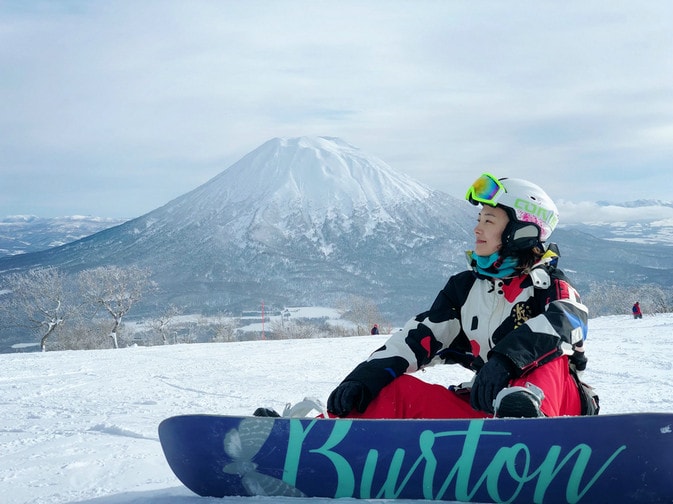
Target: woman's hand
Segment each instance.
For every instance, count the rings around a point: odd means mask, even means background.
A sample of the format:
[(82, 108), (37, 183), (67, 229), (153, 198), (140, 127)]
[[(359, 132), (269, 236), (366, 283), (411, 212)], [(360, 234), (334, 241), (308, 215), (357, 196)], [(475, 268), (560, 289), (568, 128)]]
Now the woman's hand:
[(494, 353), (479, 371), (476, 376), (471, 390), (470, 401), (473, 408), (479, 410), (489, 413), (494, 413), (493, 403), (498, 392), (509, 385), (512, 375), (511, 371), (512, 365), (505, 357)]
[(327, 411), (341, 417), (348, 415), (354, 409), (361, 413), (365, 411), (372, 399), (372, 395), (364, 384), (358, 381), (343, 381), (330, 395), (327, 402)]

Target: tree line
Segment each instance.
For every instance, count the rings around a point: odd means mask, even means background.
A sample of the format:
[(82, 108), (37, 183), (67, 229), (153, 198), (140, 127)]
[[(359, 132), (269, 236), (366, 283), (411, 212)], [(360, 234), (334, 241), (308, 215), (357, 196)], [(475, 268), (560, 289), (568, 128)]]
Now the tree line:
[[(127, 267), (108, 266), (84, 270), (71, 276), (54, 267), (37, 268), (4, 276), (0, 285), (0, 331), (21, 330), (38, 339), (41, 351), (46, 351), (47, 347), (58, 350), (75, 349), (119, 348), (124, 318), (143, 297), (157, 288), (150, 278), (151, 270), (133, 266)], [(132, 337), (125, 337), (124, 344), (138, 343), (144, 345), (187, 343), (202, 341), (224, 342), (251, 339), (288, 339), (349, 336), (367, 334), (374, 323), (382, 324), (383, 320), (375, 303), (362, 297), (351, 296), (338, 302), (342, 319), (351, 323), (347, 326), (328, 324), (326, 320), (291, 320), (283, 318), (268, 325), (265, 335), (241, 331), (235, 317), (188, 317), (180, 322), (182, 310), (176, 306), (158, 307), (155, 314), (135, 326)]]
[(108, 338), (111, 348), (119, 348), (119, 333), (123, 319), (144, 294), (155, 288), (148, 269), (134, 266), (124, 267), (106, 266), (84, 270), (74, 275), (67, 275), (57, 268), (51, 267), (33, 269), (23, 273), (12, 273), (4, 277), (0, 299), (0, 329), (25, 330), (39, 337), (41, 350), (46, 352), (47, 342), (66, 327), (74, 334), (94, 339)]
[[(74, 275), (68, 275), (53, 267), (39, 268), (20, 273), (6, 275), (0, 288), (0, 330), (25, 330), (38, 337), (41, 351), (46, 351), (48, 342), (58, 338), (51, 346), (58, 349), (120, 348), (119, 338), (124, 318), (143, 296), (155, 290), (156, 286), (150, 279), (150, 269), (133, 266), (125, 267), (107, 266), (84, 270)], [(374, 323), (390, 328), (373, 301), (357, 296), (351, 296), (340, 300), (337, 307), (342, 319), (351, 322), (350, 326), (327, 324), (325, 320), (317, 321), (282, 319), (269, 324), (265, 337), (272, 339), (285, 339), (347, 336), (367, 334)], [(231, 317), (220, 317), (215, 320), (202, 321), (179, 324), (177, 320), (182, 311), (173, 305), (161, 309), (150, 319), (144, 322), (145, 334), (142, 344), (164, 344), (203, 341), (206, 332), (210, 341), (235, 341), (257, 337), (251, 334), (242, 334)], [(638, 300), (645, 314), (673, 312), (673, 293), (656, 285), (626, 286), (605, 282), (592, 284), (582, 299), (589, 309), (590, 317), (619, 314), (629, 314), (633, 303)], [(410, 307), (409, 317), (420, 307)], [(146, 338), (148, 330), (154, 335)]]
[(590, 317), (624, 314), (631, 315), (631, 309), (633, 304), (638, 301), (644, 314), (668, 313), (673, 312), (673, 291), (661, 287), (655, 284), (630, 285), (626, 286), (610, 282), (592, 282), (587, 293), (580, 293), (583, 302), (588, 308)]

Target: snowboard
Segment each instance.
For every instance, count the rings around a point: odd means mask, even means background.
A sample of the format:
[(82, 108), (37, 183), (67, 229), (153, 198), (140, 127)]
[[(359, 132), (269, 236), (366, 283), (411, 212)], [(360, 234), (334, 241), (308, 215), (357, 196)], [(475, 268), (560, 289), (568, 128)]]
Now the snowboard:
[(587, 503), (673, 503), (673, 413), (637, 413), (629, 414), (529, 419), (427, 420), (389, 420), (238, 417), (209, 415), (187, 415), (168, 418), (159, 425), (160, 442), (171, 469), (184, 485), (200, 496), (267, 496), (381, 499), (420, 499), (474, 502)]

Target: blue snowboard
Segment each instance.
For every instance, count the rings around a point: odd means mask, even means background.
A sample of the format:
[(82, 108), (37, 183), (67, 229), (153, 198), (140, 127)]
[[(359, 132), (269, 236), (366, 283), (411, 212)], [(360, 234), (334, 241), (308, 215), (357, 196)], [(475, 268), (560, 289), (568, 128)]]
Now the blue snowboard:
[(189, 489), (201, 496), (267, 495), (305, 497), (346, 497), (380, 499), (430, 499), (475, 502), (588, 503), (673, 503), (673, 413), (633, 414), (541, 419), (434, 420), (393, 420), (297, 419), (194, 415), (178, 416), (166, 419), (158, 426), (161, 444), (171, 469)]

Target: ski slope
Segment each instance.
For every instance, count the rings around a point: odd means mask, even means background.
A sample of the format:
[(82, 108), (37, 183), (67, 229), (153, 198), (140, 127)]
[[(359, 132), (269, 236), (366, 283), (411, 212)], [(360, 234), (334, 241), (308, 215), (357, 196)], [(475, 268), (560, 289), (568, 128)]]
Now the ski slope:
[[(312, 396), (325, 400), (335, 385), (357, 364), (386, 339), (386, 335), (330, 339), (293, 340), (136, 347), (114, 350), (0, 354), (0, 501), (7, 504), (68, 503), (109, 504), (147, 503), (196, 504), (218, 503), (305, 504), (302, 500), (272, 497), (211, 499), (197, 497), (179, 483), (165, 462), (158, 439), (157, 426), (167, 416), (191, 413), (246, 415), (261, 405), (282, 409), (285, 403)], [(634, 319), (626, 315), (591, 319), (587, 350), (590, 360), (584, 380), (598, 388), (603, 413), (646, 412), (673, 412), (673, 313)], [(469, 379), (469, 372), (457, 366), (441, 366), (416, 374), (422, 379), (447, 385)], [(330, 499), (311, 499), (310, 504), (324, 504)], [(362, 502), (351, 499), (339, 499), (339, 504)], [(369, 503), (388, 502), (377, 498)]]

